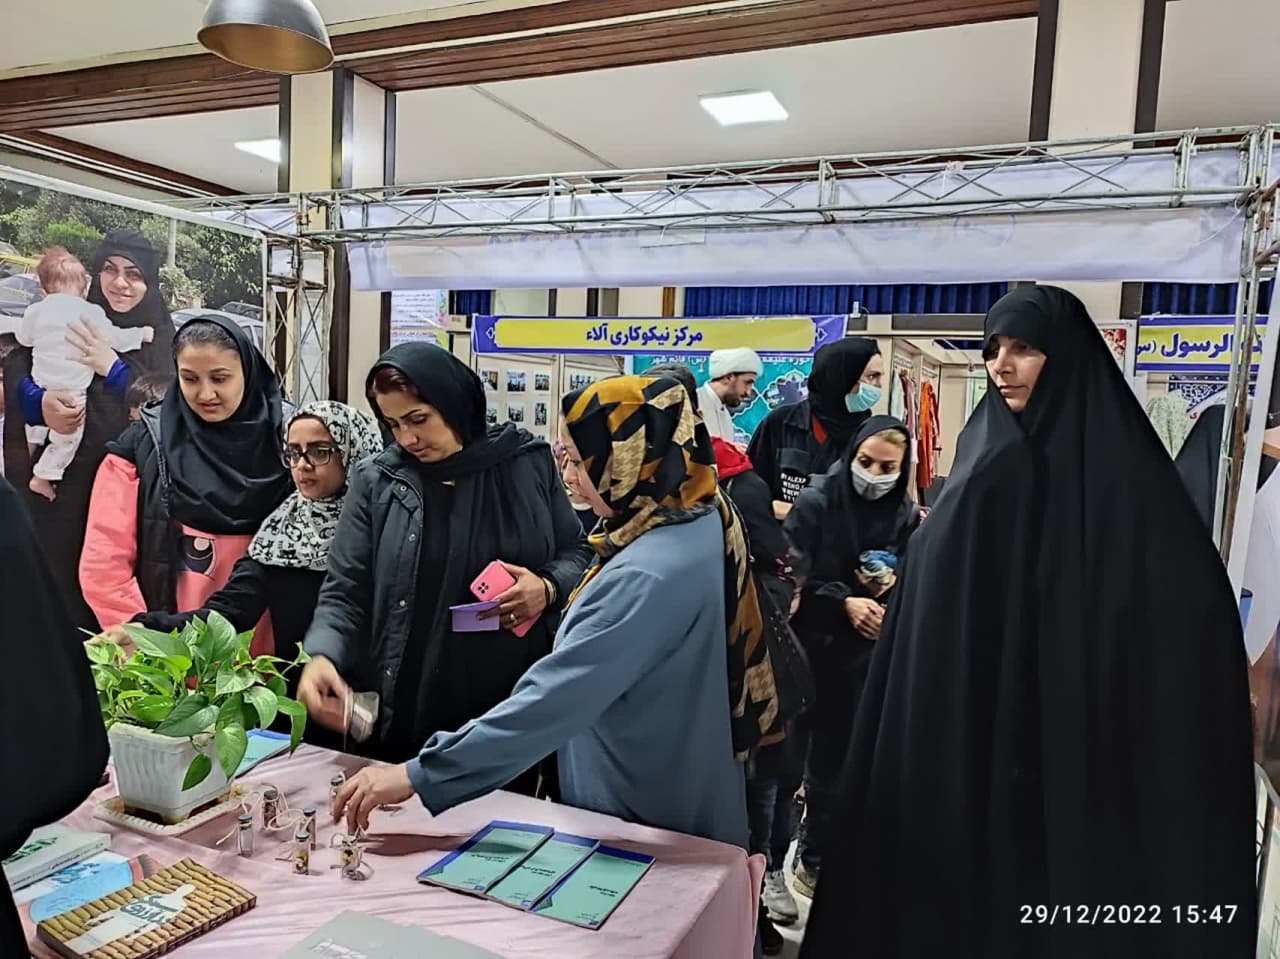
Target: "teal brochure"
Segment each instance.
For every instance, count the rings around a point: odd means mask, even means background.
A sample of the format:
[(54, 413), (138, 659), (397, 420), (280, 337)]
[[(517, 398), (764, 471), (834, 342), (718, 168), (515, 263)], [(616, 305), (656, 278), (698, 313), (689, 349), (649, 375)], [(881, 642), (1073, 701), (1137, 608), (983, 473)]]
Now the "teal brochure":
[(529, 910), (551, 889), (581, 864), (598, 847), (598, 840), (561, 833), (556, 833), (488, 892), (490, 898), (522, 910)]
[(265, 760), (287, 750), (290, 744), (290, 735), (264, 730), (253, 730), (248, 733), (248, 742), (246, 752), (236, 772), (236, 778), (243, 775)]
[(654, 862), (654, 857), (611, 847), (600, 846), (581, 866), (558, 883), (531, 911), (535, 914), (591, 929), (599, 929), (613, 911), (638, 883)]
[(555, 830), (550, 827), (494, 820), (459, 847), (419, 875), (419, 881), (469, 892), (484, 894), (542, 845)]

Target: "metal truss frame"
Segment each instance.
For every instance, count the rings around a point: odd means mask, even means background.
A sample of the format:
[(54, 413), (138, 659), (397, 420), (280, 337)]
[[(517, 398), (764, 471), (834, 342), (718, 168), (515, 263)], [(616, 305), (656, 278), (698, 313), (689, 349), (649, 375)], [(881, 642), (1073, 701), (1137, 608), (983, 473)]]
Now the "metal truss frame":
[[(600, 172), (588, 172), (235, 197), (206, 197), (176, 204), (261, 230), (274, 250), (287, 250), (287, 268), (270, 276), (273, 357), (299, 400), (324, 395), (327, 386), (328, 337), (333, 246), (347, 243), (452, 237), (582, 233), (625, 230), (723, 229), (1101, 209), (1112, 211), (1235, 206), (1248, 211), (1252, 224), (1244, 232), (1233, 357), (1228, 387), (1229, 428), (1225, 430), (1214, 535), (1225, 555), (1229, 552), (1243, 465), (1248, 386), (1261, 283), (1275, 275), (1280, 249), (1280, 181), (1273, 183), (1272, 155), (1280, 141), (1280, 124), (921, 151)], [(1001, 188), (1001, 173), (1038, 167), (1057, 169), (1063, 177), (1051, 192), (1019, 192)], [(1124, 169), (1147, 158), (1173, 156), (1172, 176), (1165, 183), (1137, 185), (1123, 181)], [(1224, 150), (1236, 149), (1240, 161), (1233, 177), (1204, 175), (1199, 157)], [(720, 209), (704, 201), (710, 190), (731, 191), (736, 205)], [(875, 201), (859, 201), (859, 187), (877, 183)], [(292, 226), (292, 230), (262, 230), (267, 220)]]

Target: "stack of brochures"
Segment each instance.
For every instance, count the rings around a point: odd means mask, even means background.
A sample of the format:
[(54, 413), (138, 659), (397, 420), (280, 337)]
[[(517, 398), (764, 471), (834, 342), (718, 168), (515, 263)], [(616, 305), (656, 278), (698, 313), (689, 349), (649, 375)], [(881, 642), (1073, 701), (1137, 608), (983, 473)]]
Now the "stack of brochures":
[(485, 897), (517, 909), (591, 929), (599, 929), (655, 862), (652, 856), (601, 845), (598, 840), (557, 832), (549, 827), (495, 820), (420, 875), (419, 881)]

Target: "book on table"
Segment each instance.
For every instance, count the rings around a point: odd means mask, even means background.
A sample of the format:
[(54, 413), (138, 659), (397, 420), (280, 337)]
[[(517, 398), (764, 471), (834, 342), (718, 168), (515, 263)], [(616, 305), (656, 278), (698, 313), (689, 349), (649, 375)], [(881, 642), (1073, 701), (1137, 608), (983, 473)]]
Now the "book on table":
[(3, 862), (3, 871), (11, 889), (17, 891), (51, 876), (65, 867), (88, 859), (107, 849), (110, 841), (109, 834), (76, 830), (59, 824), (53, 824), (36, 829), (24, 844)]
[(185, 859), (133, 885), (38, 923), (38, 939), (68, 959), (147, 959), (168, 953), (256, 906), (256, 895), (190, 859)]
[(418, 927), (403, 925), (363, 913), (344, 911), (323, 925), (304, 940), (283, 954), (282, 959), (399, 959), (502, 959), (496, 954), (465, 942)]
[(523, 911), (594, 930), (600, 928), (656, 861), (651, 855), (601, 845), (598, 840), (554, 831), (548, 827), (495, 820), (418, 876), (419, 881), (479, 895)]

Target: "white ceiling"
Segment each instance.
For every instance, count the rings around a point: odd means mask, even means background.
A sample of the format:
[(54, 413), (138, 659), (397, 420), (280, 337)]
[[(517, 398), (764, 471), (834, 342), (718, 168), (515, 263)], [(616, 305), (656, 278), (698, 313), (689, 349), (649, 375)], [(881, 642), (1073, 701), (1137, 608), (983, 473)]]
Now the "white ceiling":
[[(45, 0), (39, 4), (39, 18), (6, 18), (5, 28), (0, 31), (0, 71), (42, 64), (52, 64), (194, 43), (208, 0), (66, 0)], [(482, 8), (490, 5), (479, 0), (313, 0), (328, 25), (470, 5)], [(6, 0), (6, 4), (22, 5), (21, 0)]]
[(59, 128), (51, 132), (63, 137), (161, 166), (247, 193), (274, 192), (277, 184), (275, 164), (235, 148), (236, 141), (268, 139), (278, 137), (278, 110), (274, 107), (258, 107), (250, 109)]
[[(1022, 141), (1027, 136), (1035, 23), (1025, 19), (647, 66), (488, 84), (483, 89), (453, 88), (399, 94), (397, 179), (402, 182), (600, 169), (607, 165), (625, 168)], [(1169, 5), (1158, 126), (1166, 129), (1280, 122), (1280, 0), (1180, 0)], [(276, 177), (270, 164), (233, 149), (234, 141), (275, 136), (274, 108), (59, 129), (51, 132), (250, 192), (273, 191)], [(761, 88), (773, 89), (792, 116), (782, 124), (721, 128), (697, 105), (698, 94)], [(174, 7), (197, 0), (168, 0)]]

